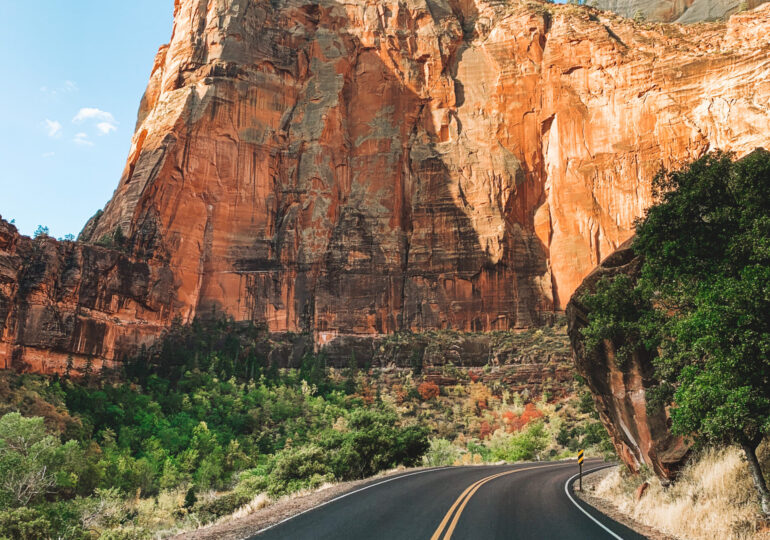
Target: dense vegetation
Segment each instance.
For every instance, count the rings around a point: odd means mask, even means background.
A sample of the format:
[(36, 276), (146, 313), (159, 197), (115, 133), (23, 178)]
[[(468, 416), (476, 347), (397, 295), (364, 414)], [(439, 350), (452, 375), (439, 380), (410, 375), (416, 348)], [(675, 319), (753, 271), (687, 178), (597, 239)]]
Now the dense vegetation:
[(624, 276), (599, 282), (596, 293), (583, 299), (593, 314), (584, 333), (588, 346), (600, 346), (604, 339), (622, 345), (619, 361), (637, 346), (653, 355), (659, 384), (649, 398), (653, 407), (673, 403), (671, 414), (673, 431), (701, 443), (738, 444), (745, 452), (764, 513), (770, 515), (770, 496), (755, 450), (770, 431), (770, 229), (770, 153), (760, 150), (735, 163), (730, 154), (712, 153), (678, 172), (662, 173), (655, 179), (658, 201), (638, 224), (633, 250), (644, 259), (640, 278), (635, 281)]
[[(5, 374), (2, 392), (7, 409), (44, 411), (53, 430), (46, 430), (42, 418), (9, 413), (0, 418), (0, 538), (90, 537), (89, 529), (108, 530), (134, 519), (130, 512), (105, 513), (97, 510), (119, 500), (151, 498), (183, 488), (186, 496), (176, 512), (194, 514), (197, 521), (205, 521), (234, 510), (262, 491), (276, 496), (329, 481), (362, 478), (397, 465), (415, 465), (427, 449), (427, 428), (402, 425), (393, 409), (377, 400), (369, 404), (345, 391), (345, 380), (331, 381), (322, 366), (323, 358), (308, 355), (299, 370), (271, 370), (247, 344), (255, 342), (243, 338), (258, 329), (236, 328), (228, 321), (175, 327), (157, 349), (142, 354), (127, 365), (130, 382), (100, 382), (95, 375), (87, 373), (88, 381), (60, 380)], [(120, 534), (141, 537), (149, 532), (133, 528)], [(203, 496), (212, 490), (229, 490), (226, 497)]]

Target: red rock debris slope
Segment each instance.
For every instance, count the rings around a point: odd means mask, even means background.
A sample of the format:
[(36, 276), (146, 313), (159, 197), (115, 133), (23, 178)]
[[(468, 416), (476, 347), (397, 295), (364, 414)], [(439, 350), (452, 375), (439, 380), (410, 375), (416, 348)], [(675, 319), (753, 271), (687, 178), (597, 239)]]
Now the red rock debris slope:
[[(48, 335), (48, 319), (28, 313), (75, 313), (83, 325), (105, 325), (96, 355), (111, 361), (122, 347), (141, 341), (178, 315), (184, 320), (214, 310), (267, 323), (272, 331), (312, 331), (320, 345), (341, 336), (439, 328), (480, 331), (530, 327), (564, 305), (584, 276), (631, 234), (632, 224), (650, 202), (650, 179), (661, 166), (672, 167), (717, 147), (742, 154), (770, 142), (770, 10), (767, 6), (731, 17), (727, 23), (691, 26), (641, 25), (588, 8), (492, 0), (310, 1), (296, 0), (176, 0), (173, 39), (158, 52), (123, 177), (102, 216), (88, 223), (81, 240), (93, 242), (119, 228), (128, 240), (128, 256), (84, 246), (44, 245), (46, 281), (6, 295), (0, 363), (32, 361), (54, 345), (29, 336)], [(80, 327), (63, 325), (56, 350), (80, 356), (91, 353)], [(18, 248), (0, 246), (2, 261), (28, 257)], [(13, 271), (4, 273), (3, 290), (22, 289)], [(140, 292), (131, 282), (135, 271), (147, 276)], [(79, 263), (69, 271), (68, 253)]]

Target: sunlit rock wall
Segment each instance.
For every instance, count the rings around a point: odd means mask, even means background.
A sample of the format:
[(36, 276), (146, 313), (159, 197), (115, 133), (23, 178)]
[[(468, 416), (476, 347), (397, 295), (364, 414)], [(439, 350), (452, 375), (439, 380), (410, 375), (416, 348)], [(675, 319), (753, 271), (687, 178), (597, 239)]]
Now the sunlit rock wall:
[[(336, 1), (177, 0), (172, 41), (160, 49), (140, 111), (126, 169), (103, 215), (86, 226), (81, 240), (95, 241), (121, 228), (131, 260), (169, 269), (167, 308), (148, 318), (156, 325), (216, 312), (267, 323), (271, 331), (308, 331), (322, 345), (345, 335), (366, 336), (398, 331), (443, 328), (472, 331), (524, 328), (540, 324), (562, 308), (582, 278), (631, 234), (633, 222), (650, 202), (650, 181), (661, 166), (674, 167), (717, 147), (742, 154), (770, 140), (770, 11), (765, 7), (735, 16), (728, 22), (697, 27), (641, 26), (607, 13), (575, 6), (478, 0)], [(4, 333), (4, 348), (18, 347), (33, 320)], [(104, 338), (107, 358), (122, 335), (128, 321)], [(138, 309), (133, 316), (139, 325), (149, 316)], [(76, 353), (84, 352), (78, 340), (70, 340)]]

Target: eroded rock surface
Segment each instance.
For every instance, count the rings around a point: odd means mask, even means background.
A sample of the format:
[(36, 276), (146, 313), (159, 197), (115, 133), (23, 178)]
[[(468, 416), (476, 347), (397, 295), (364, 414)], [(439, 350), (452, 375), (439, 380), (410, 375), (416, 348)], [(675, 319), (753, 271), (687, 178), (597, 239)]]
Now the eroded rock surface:
[(632, 251), (632, 238), (606, 259), (587, 277), (575, 292), (566, 309), (569, 335), (578, 371), (585, 379), (593, 394), (601, 420), (607, 429), (619, 456), (632, 471), (638, 471), (642, 465), (646, 465), (661, 477), (671, 479), (687, 456), (689, 447), (681, 437), (670, 434), (668, 412), (662, 407), (653, 412), (647, 410), (646, 390), (655, 385), (653, 360), (646, 351), (636, 350), (621, 368), (615, 361), (617, 351), (613, 343), (606, 341), (599, 350), (587, 350), (580, 330), (586, 326), (588, 313), (580, 299), (584, 294), (594, 292), (597, 282), (602, 278), (624, 274), (637, 279), (641, 268), (641, 259)]
[[(128, 162), (112, 201), (84, 230), (81, 240), (93, 242), (120, 229), (127, 239), (128, 261), (171, 272), (163, 281), (163, 309), (138, 307), (120, 328), (159, 328), (177, 315), (184, 320), (214, 311), (267, 323), (271, 331), (312, 332), (316, 342), (436, 328), (479, 331), (526, 328), (543, 323), (554, 310), (561, 310), (575, 288), (600, 260), (630, 236), (634, 221), (650, 203), (650, 180), (661, 166), (674, 167), (716, 147), (742, 154), (770, 142), (770, 10), (764, 7), (734, 16), (728, 23), (694, 27), (646, 27), (588, 8), (490, 0), (335, 1), (176, 0), (172, 42), (160, 49), (141, 108)], [(41, 321), (12, 315), (18, 323), (3, 334), (3, 347), (24, 358), (30, 354), (23, 336), (38, 333)], [(117, 328), (105, 333), (99, 354), (111, 360), (118, 344), (140, 339)], [(67, 333), (64, 347), (84, 355), (89, 349), (75, 334)], [(96, 304), (88, 316), (100, 321), (113, 315), (112, 305)], [(99, 276), (93, 294), (102, 298), (107, 277)], [(18, 314), (23, 306), (14, 300), (7, 309)]]
[(168, 267), (155, 261), (138, 261), (117, 251), (80, 243), (60, 242), (48, 237), (40, 237), (34, 240), (20, 235), (14, 226), (0, 218), (0, 349), (0, 369), (11, 368), (41, 372), (63, 372), (70, 361), (74, 373), (85, 371), (87, 363), (95, 371), (131, 352), (139, 345), (152, 343), (165, 326), (174, 310), (174, 274)]

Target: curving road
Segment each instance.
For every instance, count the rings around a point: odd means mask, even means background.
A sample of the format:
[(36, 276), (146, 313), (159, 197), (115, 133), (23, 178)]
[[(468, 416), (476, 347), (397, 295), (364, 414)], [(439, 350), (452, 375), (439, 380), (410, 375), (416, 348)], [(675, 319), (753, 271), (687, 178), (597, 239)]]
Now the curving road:
[[(644, 537), (607, 517), (576, 499), (568, 485), (578, 469), (576, 461), (549, 463), (530, 463), (501, 466), (454, 467), (423, 470), (375, 481), (256, 534), (254, 540), (281, 539), (389, 540), (510, 539), (527, 539), (591, 540), (610, 539), (636, 540)], [(589, 471), (606, 466), (599, 460), (586, 460), (584, 470)]]

